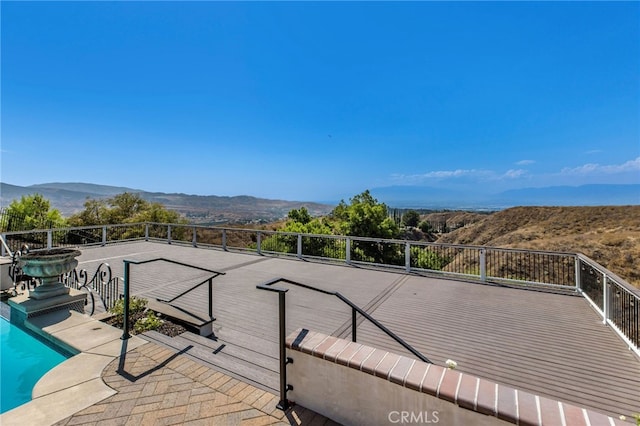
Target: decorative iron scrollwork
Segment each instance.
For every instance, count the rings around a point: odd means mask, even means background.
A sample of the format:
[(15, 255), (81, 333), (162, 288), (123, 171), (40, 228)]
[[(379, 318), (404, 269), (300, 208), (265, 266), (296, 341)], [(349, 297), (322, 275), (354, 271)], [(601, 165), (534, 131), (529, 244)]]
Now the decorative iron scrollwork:
[(113, 277), (111, 268), (108, 263), (101, 263), (96, 270), (90, 279), (86, 269), (79, 270), (75, 269), (66, 274), (63, 274), (60, 278), (63, 283), (67, 286), (77, 290), (86, 292), (88, 296), (85, 306), (90, 305), (88, 309), (90, 317), (95, 313), (96, 294), (105, 310), (105, 311), (112, 307), (117, 299), (118, 281), (117, 277)]

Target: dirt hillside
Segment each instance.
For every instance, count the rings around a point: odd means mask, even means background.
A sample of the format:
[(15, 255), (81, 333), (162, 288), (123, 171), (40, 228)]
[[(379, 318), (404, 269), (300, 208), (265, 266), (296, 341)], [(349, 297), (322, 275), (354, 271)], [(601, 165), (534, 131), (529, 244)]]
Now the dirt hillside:
[(637, 287), (640, 287), (640, 206), (604, 206), (602, 207), (516, 207), (491, 214), (479, 221), (439, 237), (438, 242), (471, 245), (483, 245), (496, 247), (529, 249), (550, 251), (581, 252)]

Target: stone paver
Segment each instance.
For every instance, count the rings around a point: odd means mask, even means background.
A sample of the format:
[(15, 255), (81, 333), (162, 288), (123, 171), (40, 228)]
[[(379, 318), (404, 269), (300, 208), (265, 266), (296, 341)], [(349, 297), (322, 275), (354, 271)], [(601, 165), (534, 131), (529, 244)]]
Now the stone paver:
[(275, 408), (279, 397), (270, 393), (211, 369), (174, 352), (153, 343), (148, 343), (112, 361), (103, 371), (101, 379), (117, 393), (55, 424), (59, 426), (82, 425), (191, 425), (243, 425), (247, 426), (319, 424), (330, 425), (335, 423), (305, 408), (296, 406), (285, 413)]

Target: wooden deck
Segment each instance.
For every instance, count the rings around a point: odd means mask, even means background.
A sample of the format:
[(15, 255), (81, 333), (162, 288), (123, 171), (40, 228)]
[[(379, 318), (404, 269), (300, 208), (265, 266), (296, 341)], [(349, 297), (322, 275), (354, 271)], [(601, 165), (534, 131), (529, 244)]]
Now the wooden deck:
[[(213, 305), (216, 321), (213, 325), (220, 342), (200, 342), (202, 350), (193, 350), (191, 356), (230, 369), (234, 368), (229, 361), (234, 358), (245, 364), (234, 374), (273, 391), (277, 383), (278, 298), (274, 293), (257, 290), (256, 285), (280, 276), (328, 290), (338, 290), (437, 364), (443, 365), (446, 359), (456, 360), (459, 370), (524, 390), (600, 411), (614, 417), (640, 411), (640, 361), (610, 329), (602, 324), (600, 316), (581, 297), (423, 277), (401, 273), (228, 252), (157, 243), (129, 243), (103, 247), (83, 248), (79, 266), (92, 273), (101, 262), (108, 262), (117, 276), (123, 276), (123, 259), (144, 260), (161, 257), (227, 273), (214, 280)], [(287, 332), (302, 327), (349, 338), (351, 310), (336, 298), (295, 287), (287, 293)], [(171, 298), (206, 278), (207, 274), (167, 263), (152, 263), (131, 267), (132, 293), (149, 298)], [(407, 351), (366, 322), (360, 322), (357, 341), (407, 355)], [(197, 313), (206, 313), (208, 308), (206, 285), (174, 302), (178, 307)], [(173, 342), (175, 347), (197, 346), (197, 341), (186, 336)], [(259, 373), (245, 372), (253, 364)]]

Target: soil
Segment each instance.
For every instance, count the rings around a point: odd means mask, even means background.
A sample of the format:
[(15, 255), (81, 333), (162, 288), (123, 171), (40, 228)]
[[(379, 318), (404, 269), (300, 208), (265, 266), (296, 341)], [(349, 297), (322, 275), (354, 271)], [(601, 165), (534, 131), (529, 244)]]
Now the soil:
[[(158, 329), (154, 330), (170, 337), (174, 337), (190, 330), (180, 323), (173, 321), (170, 317), (162, 316), (163, 323)], [(131, 334), (137, 334), (133, 329), (133, 324), (139, 319), (146, 317), (147, 313), (146, 312), (137, 312), (130, 315), (130, 320)], [(123, 326), (122, 322), (117, 317), (113, 316), (102, 320), (106, 323), (117, 328), (122, 328)]]

